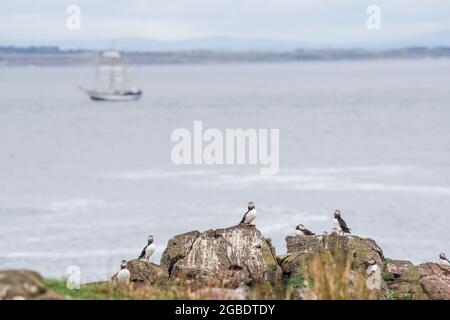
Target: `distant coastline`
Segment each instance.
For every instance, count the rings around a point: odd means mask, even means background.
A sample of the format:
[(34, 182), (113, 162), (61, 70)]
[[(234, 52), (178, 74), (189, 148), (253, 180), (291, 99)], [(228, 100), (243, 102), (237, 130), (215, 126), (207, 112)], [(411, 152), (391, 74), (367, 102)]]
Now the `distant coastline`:
[[(183, 64), (230, 63), (277, 62), (312, 61), (353, 60), (396, 59), (450, 58), (450, 47), (409, 47), (400, 49), (377, 50), (361, 49), (300, 49), (282, 52), (272, 51), (237, 51), (215, 50), (198, 50), (150, 51), (143, 52), (133, 51), (127, 52), (127, 57), (129, 64), (147, 65), (158, 64)], [(92, 64), (97, 54), (95, 50), (63, 50), (56, 46), (34, 46), (28, 47), (0, 46), (0, 65), (6, 66), (29, 65), (44, 66), (85, 65)]]

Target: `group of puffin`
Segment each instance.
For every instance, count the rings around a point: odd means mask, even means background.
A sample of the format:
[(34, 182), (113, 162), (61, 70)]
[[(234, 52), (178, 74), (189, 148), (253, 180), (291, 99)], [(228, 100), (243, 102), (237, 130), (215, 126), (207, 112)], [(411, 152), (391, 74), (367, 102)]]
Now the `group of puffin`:
[[(147, 245), (142, 249), (141, 253), (138, 258), (138, 259), (145, 260), (149, 262), (156, 249), (156, 246), (154, 242), (154, 238), (153, 235), (149, 235)], [(121, 269), (117, 275), (117, 281), (119, 285), (124, 286), (129, 284), (131, 275), (129, 270), (127, 268), (127, 262), (126, 260), (122, 260), (121, 265)]]
[[(343, 219), (339, 210), (335, 210), (334, 215), (334, 222), (336, 226), (333, 230), (332, 234), (350, 234), (351, 230)], [(249, 202), (247, 211), (244, 215), (240, 223), (241, 224), (245, 224), (250, 225), (256, 217), (257, 213), (255, 205), (253, 202)], [(304, 227), (304, 225), (298, 224), (295, 230), (297, 235), (316, 235), (314, 233)], [(327, 236), (327, 231), (323, 233)]]
[[(351, 230), (341, 216), (340, 210), (335, 210), (333, 217), (335, 225), (331, 234), (336, 236), (341, 235), (350, 234)], [(154, 238), (151, 234), (148, 238), (148, 242), (137, 259), (142, 259), (150, 262), (150, 259), (156, 250), (156, 246), (154, 242)], [(240, 225), (254, 226), (251, 224), (257, 216), (256, 206), (253, 202), (249, 202), (247, 210), (242, 219)], [(121, 265), (121, 269), (117, 275), (117, 281), (119, 285), (128, 285), (130, 282), (130, 272), (127, 268), (127, 261), (122, 259)], [(316, 234), (307, 229), (303, 224), (298, 224), (295, 229), (296, 236), (309, 235), (314, 235)], [(439, 258), (441, 263), (450, 263), (444, 253), (440, 253)], [(325, 230), (323, 235), (327, 236), (328, 234)]]
[[(331, 235), (336, 235), (340, 234), (342, 235), (349, 234), (351, 233), (351, 229), (347, 226), (346, 222), (342, 218), (339, 210), (335, 210), (334, 215), (334, 222), (336, 226), (336, 227), (333, 228)], [(298, 236), (305, 235), (314, 235), (316, 234), (305, 228), (304, 224), (299, 224), (296, 228), (296, 233)], [(324, 231), (323, 235), (327, 236), (329, 232), (325, 231)]]

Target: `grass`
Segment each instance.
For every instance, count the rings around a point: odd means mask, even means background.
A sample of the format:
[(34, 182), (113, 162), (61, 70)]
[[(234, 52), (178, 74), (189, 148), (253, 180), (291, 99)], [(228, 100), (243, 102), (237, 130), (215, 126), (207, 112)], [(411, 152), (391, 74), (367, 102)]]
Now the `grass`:
[(108, 283), (100, 283), (89, 285), (84, 285), (79, 289), (68, 289), (64, 280), (50, 279), (46, 279), (46, 283), (49, 289), (54, 291), (59, 294), (65, 297), (70, 299), (93, 300), (99, 300), (122, 299), (127, 299), (129, 295), (125, 290), (119, 290), (119, 288), (115, 288), (111, 287)]
[[(131, 285), (127, 287), (120, 287), (115, 284), (111, 284), (107, 282), (102, 282), (82, 285), (80, 289), (68, 289), (64, 280), (50, 279), (45, 280), (48, 289), (53, 291), (67, 299), (90, 300), (207, 300), (223, 300), (230, 299), (229, 292), (219, 292), (215, 291), (211, 288), (207, 288), (203, 290), (196, 291), (192, 291), (189, 281), (177, 284), (172, 284), (164, 286), (145, 286), (135, 287)], [(254, 290), (250, 296), (250, 299), (270, 299), (274, 297), (265, 294), (264, 288), (256, 288), (259, 290)]]
[(401, 294), (400, 295), (400, 299), (403, 300), (412, 300), (412, 294), (410, 293), (403, 293)]
[(390, 272), (383, 272), (382, 275), (383, 280), (388, 282), (389, 281), (394, 281), (396, 278), (394, 274)]
[(397, 292), (396, 292), (392, 290), (388, 290), (388, 300), (398, 300), (398, 296)]
[(307, 285), (306, 283), (305, 285), (305, 280), (302, 274), (297, 274), (290, 276), (287, 280), (287, 284), (288, 286), (292, 286), (292, 288), (298, 289), (302, 289), (306, 287)]
[[(324, 260), (317, 254), (308, 264), (308, 269), (300, 273), (296, 273), (272, 288), (268, 283), (255, 284), (250, 290), (248, 299), (267, 299), (288, 300), (293, 298), (295, 289), (305, 289), (307, 298), (321, 300), (364, 300), (377, 299), (378, 293), (367, 288), (366, 278), (363, 274), (352, 271), (351, 259), (341, 261), (333, 259)], [(69, 299), (98, 300), (148, 299), (155, 300), (174, 300), (185, 299), (190, 300), (213, 299), (218, 300), (230, 298), (224, 293), (214, 291), (210, 288), (199, 291), (191, 290), (191, 282), (187, 280), (160, 286), (133, 287), (133, 285), (125, 288), (106, 282), (95, 283), (82, 286), (79, 290), (67, 288), (64, 280), (47, 279), (46, 283), (49, 289)], [(389, 292), (389, 299), (407, 299), (412, 297), (400, 296), (393, 292)]]
[(389, 258), (383, 257), (383, 263), (385, 267), (391, 262), (393, 261), (393, 260)]
[(312, 284), (311, 288), (313, 295), (319, 300), (370, 300), (377, 299), (377, 291), (367, 289), (366, 278), (362, 274), (352, 271), (351, 267), (352, 265), (351, 259), (347, 259), (342, 261), (338, 260), (331, 261), (331, 263), (322, 261), (318, 255), (313, 260), (308, 276), (312, 279)]
[(195, 298), (188, 288), (184, 288), (179, 286), (171, 286), (167, 288), (153, 287), (149, 287), (133, 288), (132, 286), (123, 288), (105, 282), (82, 285), (80, 289), (68, 289), (64, 280), (46, 279), (46, 283), (49, 289), (69, 299), (94, 300), (167, 300), (191, 299)]
[(412, 300), (413, 297), (412, 294), (407, 292), (401, 293), (396, 292), (392, 290), (388, 290), (388, 299), (391, 300)]

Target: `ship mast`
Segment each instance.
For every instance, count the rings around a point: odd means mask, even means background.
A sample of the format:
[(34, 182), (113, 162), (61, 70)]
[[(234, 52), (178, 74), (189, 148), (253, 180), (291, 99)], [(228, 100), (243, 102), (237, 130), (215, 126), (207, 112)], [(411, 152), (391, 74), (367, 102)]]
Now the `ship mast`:
[[(97, 67), (96, 76), (97, 86), (97, 90), (101, 91), (103, 89), (101, 85), (101, 81), (104, 76), (102, 75), (107, 75), (108, 79), (107, 86), (105, 89), (109, 92), (113, 92), (121, 90), (124, 90), (123, 82), (124, 74), (123, 76), (124, 70), (123, 72), (124, 67), (120, 64), (122, 56), (119, 51), (113, 50), (109, 50), (102, 52), (99, 59), (100, 61)], [(119, 88), (118, 83), (122, 83), (121, 84)]]

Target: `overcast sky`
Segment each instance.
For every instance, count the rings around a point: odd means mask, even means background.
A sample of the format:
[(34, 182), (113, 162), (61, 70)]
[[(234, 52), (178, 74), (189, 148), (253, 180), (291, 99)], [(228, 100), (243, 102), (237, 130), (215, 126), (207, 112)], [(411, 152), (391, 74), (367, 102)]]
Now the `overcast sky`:
[[(220, 36), (246, 38), (264, 38), (284, 40), (323, 41), (362, 41), (372, 38), (387, 40), (450, 29), (450, 0), (313, 0), (309, 1), (299, 0), (130, 0), (122, 1), (100, 0), (0, 0), (0, 40), (8, 40), (105, 39), (129, 37), (147, 38), (158, 40), (179, 40), (202, 37), (213, 37)], [(382, 9), (381, 30), (371, 31), (366, 28), (366, 8), (374, 3)], [(69, 31), (66, 27), (67, 7), (72, 4), (80, 5), (81, 11), (81, 30)]]

